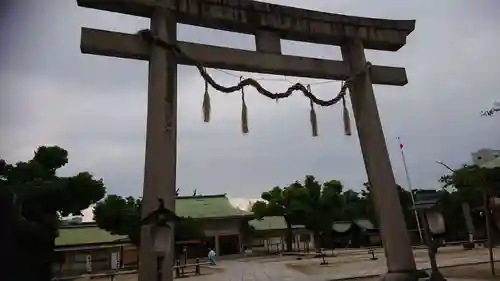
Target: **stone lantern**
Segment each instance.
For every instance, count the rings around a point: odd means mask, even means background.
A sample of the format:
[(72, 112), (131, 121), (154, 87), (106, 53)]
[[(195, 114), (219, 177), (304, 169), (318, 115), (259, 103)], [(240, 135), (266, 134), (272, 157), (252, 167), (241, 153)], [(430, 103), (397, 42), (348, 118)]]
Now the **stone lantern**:
[(157, 266), (157, 279), (162, 281), (162, 264), (165, 257), (165, 253), (168, 251), (173, 250), (174, 233), (169, 233), (173, 227), (173, 223), (177, 222), (179, 218), (175, 213), (165, 208), (163, 199), (158, 198), (158, 208), (141, 220), (141, 225), (148, 225), (150, 230), (150, 236), (152, 240), (152, 248), (153, 252), (156, 256)]
[(446, 280), (439, 270), (436, 260), (436, 255), (438, 247), (435, 236), (441, 235), (445, 233), (445, 221), (442, 212), (438, 209), (437, 204), (441, 198), (441, 195), (437, 192), (433, 190), (424, 190), (415, 193), (415, 208), (419, 214), (419, 218), (421, 219), (421, 223), (424, 229), (424, 238), (427, 246), (431, 268), (430, 281), (441, 281)]

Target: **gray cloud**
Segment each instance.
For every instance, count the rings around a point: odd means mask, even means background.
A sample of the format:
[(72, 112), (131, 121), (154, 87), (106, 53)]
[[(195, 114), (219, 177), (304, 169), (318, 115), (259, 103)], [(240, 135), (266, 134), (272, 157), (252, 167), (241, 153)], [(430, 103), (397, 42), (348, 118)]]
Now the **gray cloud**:
[[(70, 151), (70, 163), (63, 173), (89, 170), (105, 180), (110, 193), (139, 196), (141, 192), (144, 157), (147, 77), (147, 64), (143, 62), (84, 55), (79, 50), (80, 26), (132, 33), (148, 26), (148, 20), (76, 7), (76, 1), (53, 0), (49, 2), (33, 0), (7, 6), (0, 24), (0, 51), (1, 137), (0, 155), (10, 161), (26, 159), (40, 144), (59, 144)], [(495, 48), (500, 42), (494, 30), (500, 23), (493, 12), (498, 9), (498, 1), (422, 1), (335, 1), (319, 0), (313, 1), (283, 0), (272, 2), (337, 13), (374, 17), (417, 20), (416, 31), (410, 35), (407, 46), (395, 53), (367, 51), (367, 58), (374, 63), (407, 67), (410, 83), (404, 87), (375, 86), (375, 90), (394, 169), (398, 182), (406, 185), (396, 137), (402, 137), (414, 187), (435, 188), (440, 175), (447, 172), (433, 162), (439, 159), (454, 166), (469, 161), (471, 152), (484, 147), (499, 148), (498, 117), (484, 118), (479, 116), (479, 111), (498, 98), (500, 56)], [(193, 67), (179, 67), (179, 119), (178, 186), (187, 195), (195, 188), (203, 194), (226, 192), (233, 197), (257, 197), (263, 191), (275, 185), (284, 185), (312, 173), (322, 180), (341, 179), (347, 187), (359, 188), (366, 176), (357, 138), (343, 136), (340, 107), (318, 109), (320, 138), (311, 138), (308, 102), (300, 96), (276, 103), (259, 96), (250, 89), (248, 94), (250, 134), (244, 137), (240, 132), (240, 104), (238, 95), (227, 95), (211, 91), (213, 114), (211, 123), (203, 124), (201, 114), (203, 82)], [(179, 26), (179, 40), (254, 50), (253, 37), (192, 27)], [(339, 49), (335, 47), (284, 41), (284, 53), (297, 55), (341, 59)], [(313, 86), (313, 90), (323, 97), (330, 97), (339, 91), (339, 82)], [(216, 80), (223, 84), (235, 84), (239, 78), (217, 71), (211, 70)], [(283, 81), (263, 81), (267, 88), (280, 91), (290, 84)], [(314, 80), (289, 77), (289, 81), (318, 82)], [(243, 74), (250, 77), (284, 78), (257, 74)]]

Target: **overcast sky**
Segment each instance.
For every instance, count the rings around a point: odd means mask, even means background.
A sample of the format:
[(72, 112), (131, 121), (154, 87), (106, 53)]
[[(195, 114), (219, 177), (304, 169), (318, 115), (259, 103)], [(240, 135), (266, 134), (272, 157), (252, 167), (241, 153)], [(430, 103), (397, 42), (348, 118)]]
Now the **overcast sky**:
[[(59, 145), (69, 151), (71, 163), (63, 170), (66, 175), (87, 169), (104, 180), (110, 193), (140, 196), (142, 189), (144, 158), (147, 85), (147, 62), (85, 55), (80, 53), (80, 26), (133, 33), (148, 26), (149, 20), (77, 7), (76, 1), (60, 0), (17, 0), (18, 4), (3, 5), (0, 12), (0, 113), (0, 156), (11, 162), (28, 159), (38, 145)], [(470, 153), (482, 148), (500, 148), (499, 116), (487, 118), (478, 113), (500, 97), (499, 17), (500, 5), (497, 0), (384, 1), (362, 0), (275, 0), (270, 2), (342, 14), (399, 19), (417, 19), (416, 30), (409, 36), (407, 45), (397, 52), (367, 52), (368, 59), (375, 64), (406, 67), (410, 83), (405, 87), (376, 86), (375, 91), (396, 178), (401, 185), (407, 186), (396, 137), (403, 139), (411, 180), (415, 188), (436, 188), (438, 178), (447, 171), (434, 162), (439, 160), (454, 166), (470, 161)], [(211, 123), (203, 124), (201, 110), (204, 83), (194, 68), (181, 66), (178, 75), (179, 115), (177, 184), (183, 194), (190, 194), (194, 188), (203, 194), (227, 193), (232, 197), (256, 198), (262, 192), (276, 185), (282, 186), (311, 174), (322, 180), (339, 179), (349, 188), (359, 189), (366, 176), (356, 132), (351, 138), (343, 135), (341, 107), (317, 108), (320, 138), (311, 137), (308, 101), (300, 95), (276, 103), (260, 96), (253, 90), (247, 90), (250, 134), (243, 137), (240, 128), (240, 97), (211, 91), (213, 113)], [(254, 39), (250, 36), (179, 25), (179, 40), (254, 50)], [(341, 60), (340, 49), (335, 47), (285, 41), (283, 45), (283, 53)], [(280, 79), (261, 82), (265, 87), (276, 92), (282, 91), (290, 85), (283, 76), (268, 76), (244, 73), (245, 77)], [(312, 86), (313, 92), (324, 98), (330, 98), (338, 92), (341, 84), (334, 82)], [(219, 83), (229, 85), (237, 83), (240, 73), (210, 70)], [(322, 81), (300, 79), (304, 83), (316, 83)], [(299, 78), (287, 77), (288, 81), (297, 82)]]

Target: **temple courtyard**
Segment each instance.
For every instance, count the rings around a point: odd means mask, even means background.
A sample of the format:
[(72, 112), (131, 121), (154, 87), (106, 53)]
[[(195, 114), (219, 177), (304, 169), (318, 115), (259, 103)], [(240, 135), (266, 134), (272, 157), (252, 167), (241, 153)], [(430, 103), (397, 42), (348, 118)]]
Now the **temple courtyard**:
[[(363, 249), (356, 250), (335, 250), (335, 257), (326, 257), (327, 265), (320, 265), (321, 260), (310, 255), (298, 260), (296, 256), (283, 256), (251, 257), (220, 261), (216, 266), (206, 267), (201, 268), (201, 275), (197, 276), (192, 275), (182, 278), (194, 281), (295, 281), (359, 280), (367, 281), (376, 280), (379, 275), (386, 272), (385, 259), (382, 249), (376, 249), (375, 254), (376, 260), (372, 260), (372, 255)], [(438, 262), (442, 272), (449, 280), (500, 280), (500, 270), (497, 276), (491, 276), (488, 260), (488, 250), (483, 248), (466, 251), (460, 246), (448, 246), (440, 249), (437, 256)], [(126, 281), (137, 281), (137, 273), (131, 273), (114, 276), (93, 277), (92, 280), (101, 281), (107, 280)], [(414, 249), (418, 269), (426, 269), (430, 267), (425, 249)], [(494, 249), (495, 256), (500, 255), (500, 249)], [(89, 280), (90, 277), (78, 278), (78, 281)], [(500, 261), (496, 266), (500, 268)]]

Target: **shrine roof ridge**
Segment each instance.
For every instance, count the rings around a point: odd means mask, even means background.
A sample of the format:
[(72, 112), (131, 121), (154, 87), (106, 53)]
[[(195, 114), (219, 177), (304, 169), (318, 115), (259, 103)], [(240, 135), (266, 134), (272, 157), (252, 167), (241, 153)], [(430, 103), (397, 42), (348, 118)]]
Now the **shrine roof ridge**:
[(176, 199), (195, 199), (212, 198), (223, 198), (227, 197), (227, 194), (225, 193), (221, 194), (217, 194), (205, 195), (184, 195), (176, 196)]

